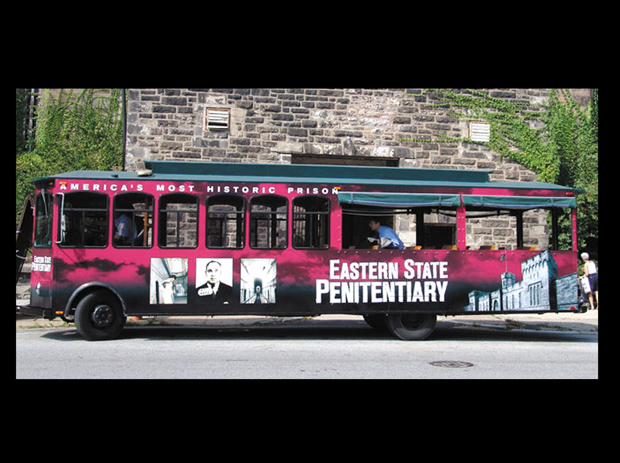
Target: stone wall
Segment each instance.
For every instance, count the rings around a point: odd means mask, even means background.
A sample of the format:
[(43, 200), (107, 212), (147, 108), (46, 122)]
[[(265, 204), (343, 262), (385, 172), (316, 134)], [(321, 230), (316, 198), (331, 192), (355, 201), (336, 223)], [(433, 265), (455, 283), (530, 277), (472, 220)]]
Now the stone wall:
[[(132, 89), (128, 89), (126, 165), (128, 170), (133, 170), (139, 160), (183, 160), (213, 162), (274, 163), (299, 162), (299, 158), (339, 158), (338, 162), (356, 163), (371, 160), (386, 160), (401, 167), (490, 170), (492, 180), (536, 181), (536, 174), (512, 160), (502, 158), (485, 146), (463, 142), (441, 143), (415, 142), (410, 139), (429, 139), (432, 135), (469, 136), (469, 123), (453, 118), (447, 109), (428, 107), (434, 102), (432, 94), (423, 94), (422, 89)], [(516, 243), (514, 217), (491, 221), (486, 219), (470, 224), (473, 232), (479, 232), (469, 245), (498, 244), (510, 247)], [(533, 215), (526, 220), (525, 244), (545, 249), (548, 243), (545, 213)], [(544, 102), (548, 95), (548, 89), (484, 89), (492, 96), (512, 101)], [(207, 109), (223, 109), (229, 111), (229, 128), (207, 129), (206, 120)], [(399, 232), (414, 237), (415, 224), (398, 223)]]
[[(485, 147), (467, 143), (417, 143), (404, 140), (413, 138), (422, 139), (439, 134), (468, 136), (468, 122), (457, 121), (443, 108), (427, 108), (433, 101), (431, 95), (422, 95), (422, 89), (128, 89), (127, 166), (131, 169), (137, 160), (154, 159), (289, 163), (293, 154), (325, 155), (374, 156), (394, 158), (404, 167), (485, 169), (492, 170), (494, 177), (515, 180), (535, 180), (533, 173), (513, 162), (501, 159)], [(513, 101), (543, 102), (548, 93), (547, 89), (490, 89), (490, 95)], [(208, 108), (226, 109), (230, 110), (230, 128), (226, 130), (205, 130), (205, 113)]]

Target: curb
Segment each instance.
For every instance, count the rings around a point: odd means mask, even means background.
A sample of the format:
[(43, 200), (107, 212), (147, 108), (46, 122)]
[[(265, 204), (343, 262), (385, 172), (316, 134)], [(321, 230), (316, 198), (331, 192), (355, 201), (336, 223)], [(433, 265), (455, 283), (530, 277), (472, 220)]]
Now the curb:
[[(461, 326), (499, 330), (517, 331), (584, 333), (598, 333), (598, 315), (589, 317), (584, 314), (549, 314), (539, 315), (517, 314), (510, 315), (438, 316), (438, 324), (446, 323), (456, 327)], [(145, 317), (138, 320), (128, 319), (126, 327), (151, 326), (163, 326), (180, 327), (184, 326), (211, 327), (241, 327), (280, 326), (288, 324), (299, 324), (308, 321), (318, 322), (331, 320), (354, 321), (362, 321), (362, 317), (358, 315), (338, 315), (328, 314), (315, 317), (303, 317), (299, 316), (285, 317), (251, 316), (189, 316), (167, 317)], [(27, 316), (18, 312), (16, 316), (16, 329), (39, 329), (72, 328), (73, 323), (67, 323), (60, 319), (49, 320)], [(554, 315), (560, 315), (560, 318), (553, 318)]]

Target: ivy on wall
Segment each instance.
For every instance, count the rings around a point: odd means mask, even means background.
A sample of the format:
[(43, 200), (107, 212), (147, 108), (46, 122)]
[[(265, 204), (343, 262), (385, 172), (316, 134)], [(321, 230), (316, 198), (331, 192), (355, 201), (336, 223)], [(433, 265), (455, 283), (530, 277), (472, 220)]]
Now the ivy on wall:
[[(595, 256), (598, 252), (598, 89), (594, 89), (592, 100), (584, 112), (567, 89), (550, 89), (548, 101), (538, 104), (516, 100), (511, 101), (490, 96), (487, 92), (468, 89), (458, 92), (451, 89), (427, 89), (423, 92), (431, 102), (428, 107), (446, 108), (451, 116), (459, 120), (488, 122), (491, 127), (489, 142), (475, 142), (465, 137), (449, 137), (439, 135), (429, 140), (409, 140), (419, 142), (432, 141), (436, 143), (457, 141), (482, 144), (503, 156), (516, 161), (536, 173), (539, 181), (559, 184), (584, 190), (577, 198), (579, 217), (578, 225), (579, 249), (586, 249)], [(570, 242), (570, 220), (568, 215), (561, 218), (560, 246)]]
[[(121, 89), (111, 89), (106, 96), (98, 95), (95, 89), (86, 89), (80, 92), (60, 90), (57, 98), (46, 90), (44, 96), (44, 104), (33, 108), (36, 112), (36, 134), (33, 147), (22, 145), (23, 151), (16, 152), (16, 221), (26, 196), (35, 190), (30, 181), (35, 178), (75, 170), (118, 170), (122, 164), (122, 159), (124, 142), (121, 109)], [(18, 106), (17, 117), (25, 111)]]

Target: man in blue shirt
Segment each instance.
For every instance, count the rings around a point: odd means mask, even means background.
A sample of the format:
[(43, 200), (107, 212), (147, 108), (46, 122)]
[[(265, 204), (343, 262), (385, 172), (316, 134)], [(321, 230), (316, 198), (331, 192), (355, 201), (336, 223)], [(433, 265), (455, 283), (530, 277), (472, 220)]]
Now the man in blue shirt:
[(379, 239), (369, 238), (369, 240), (374, 241), (379, 241), (379, 248), (396, 249), (404, 249), (404, 245), (393, 229), (386, 226), (381, 226), (380, 219), (376, 218), (377, 219), (371, 219), (369, 223), (371, 230), (379, 235)]
[(114, 241), (117, 246), (132, 246), (137, 236), (136, 229), (132, 219), (128, 215), (123, 213), (114, 221), (116, 230), (114, 236)]

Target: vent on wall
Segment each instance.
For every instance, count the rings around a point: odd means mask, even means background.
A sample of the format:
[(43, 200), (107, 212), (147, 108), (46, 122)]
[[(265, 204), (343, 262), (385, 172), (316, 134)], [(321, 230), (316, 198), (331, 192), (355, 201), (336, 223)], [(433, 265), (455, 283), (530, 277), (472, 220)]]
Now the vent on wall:
[(490, 142), (490, 124), (481, 122), (470, 122), (470, 138), (472, 141), (483, 142)]
[(229, 121), (230, 111), (227, 109), (220, 109), (206, 108), (206, 120), (205, 124), (207, 130), (227, 130), (229, 127)]

